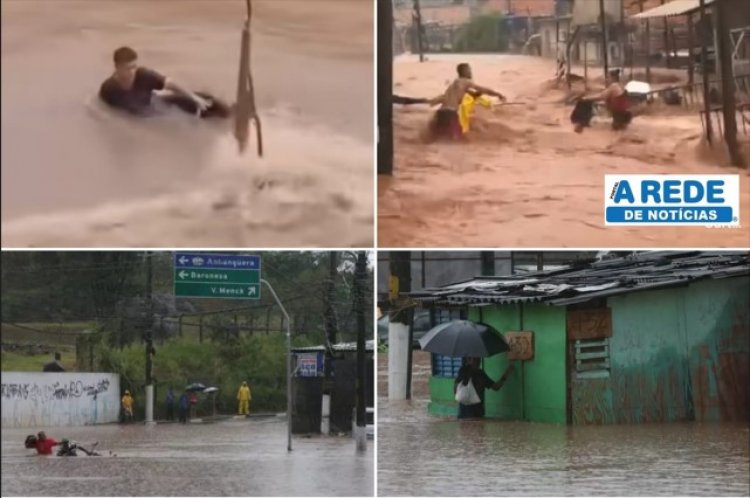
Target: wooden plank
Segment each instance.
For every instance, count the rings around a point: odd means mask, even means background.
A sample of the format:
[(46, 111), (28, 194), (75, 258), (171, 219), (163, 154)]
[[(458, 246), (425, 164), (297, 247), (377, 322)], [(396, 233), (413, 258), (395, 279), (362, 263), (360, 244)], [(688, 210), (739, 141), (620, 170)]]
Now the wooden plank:
[(600, 370), (598, 371), (592, 371), (580, 372), (576, 373), (576, 379), (584, 379), (605, 378), (610, 378), (610, 372), (606, 370)]
[(576, 354), (576, 359), (579, 360), (592, 359), (599, 358), (609, 358), (609, 354), (608, 350), (603, 352), (583, 353)]
[(610, 337), (612, 336), (611, 308), (596, 308), (598, 309), (580, 310), (569, 310), (567, 316), (567, 332), (568, 338), (572, 340), (595, 339)]
[(577, 362), (576, 369), (577, 371), (600, 370), (610, 369), (610, 364), (608, 360), (605, 361), (596, 363), (587, 363)]
[(510, 345), (510, 350), (507, 354), (508, 360), (532, 360), (534, 356), (533, 331), (508, 331), (503, 334), (506, 341)]
[(599, 341), (586, 341), (584, 344), (580, 341), (576, 341), (575, 345), (576, 349), (582, 349), (592, 347), (600, 347), (609, 345), (609, 340), (610, 339), (606, 338)]

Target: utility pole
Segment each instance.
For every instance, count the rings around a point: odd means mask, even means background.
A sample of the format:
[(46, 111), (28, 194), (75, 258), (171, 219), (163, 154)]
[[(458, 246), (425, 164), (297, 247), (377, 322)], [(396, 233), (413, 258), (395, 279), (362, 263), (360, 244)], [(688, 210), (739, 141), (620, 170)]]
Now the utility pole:
[(407, 399), (409, 378), (408, 371), (410, 364), (409, 358), (411, 353), (412, 344), (410, 336), (411, 323), (409, 319), (408, 298), (401, 296), (411, 291), (411, 268), (410, 263), (411, 253), (407, 251), (389, 251), (390, 272), (389, 295), (391, 306), (389, 321), (388, 348), (388, 398), (399, 400)]
[(736, 105), (735, 96), (735, 84), (732, 54), (732, 48), (730, 43), (726, 4), (726, 0), (718, 0), (714, 2), (716, 15), (716, 27), (718, 51), (717, 57), (721, 73), (722, 101), (724, 124), (724, 134), (732, 166), (744, 167), (745, 163), (740, 151), (737, 139)]
[(337, 321), (333, 304), (335, 299), (335, 281), (337, 274), (337, 255), (336, 251), (329, 251), (329, 277), (327, 282), (325, 298), (326, 305), (325, 318), (326, 341), (323, 394), (321, 409), (321, 433), (325, 435), (330, 434), (330, 407), (332, 383), (332, 372), (333, 352), (332, 347), (337, 341)]
[(424, 63), (424, 54), (423, 33), (422, 20), (421, 15), (420, 0), (414, 0), (413, 25), (417, 26), (416, 27), (417, 33), (417, 45), (419, 56), (419, 61)]
[(606, 14), (604, 4), (604, 0), (599, 0), (600, 14), (600, 26), (602, 37), (602, 47), (603, 63), (605, 82), (607, 81), (608, 76), (609, 72), (608, 55), (608, 41), (606, 19)]
[(708, 59), (706, 36), (707, 19), (705, 13), (705, 0), (700, 0), (700, 20), (701, 30), (699, 30), (699, 34), (701, 41), (701, 61), (703, 89), (704, 110), (706, 117), (706, 138), (709, 145), (713, 142), (713, 129), (711, 117), (710, 89), (708, 67), (707, 63)]
[(355, 302), (357, 321), (357, 365), (356, 414), (356, 450), (363, 453), (366, 449), (366, 411), (365, 388), (366, 379), (365, 372), (365, 361), (366, 309), (367, 269), (367, 253), (363, 251), (358, 251), (355, 272)]
[(392, 175), (394, 155), (393, 148), (393, 57), (393, 7), (392, 0), (377, 0), (377, 28), (378, 32), (377, 75), (378, 127), (377, 162), (378, 174)]
[(146, 282), (145, 295), (146, 307), (145, 332), (145, 352), (146, 356), (145, 361), (145, 400), (146, 418), (145, 422), (148, 424), (154, 423), (153, 415), (154, 401), (154, 387), (152, 383), (152, 376), (153, 356), (154, 352), (153, 345), (153, 308), (152, 304), (153, 266), (152, 262), (153, 258), (153, 253), (149, 251), (145, 252), (146, 266)]

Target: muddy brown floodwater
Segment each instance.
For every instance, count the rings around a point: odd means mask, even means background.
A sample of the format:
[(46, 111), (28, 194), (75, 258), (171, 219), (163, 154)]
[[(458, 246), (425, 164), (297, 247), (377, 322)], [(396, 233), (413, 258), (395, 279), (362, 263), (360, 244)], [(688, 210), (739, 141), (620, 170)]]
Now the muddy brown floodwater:
[(195, 90), (206, 90), (231, 101), (236, 91), (241, 31), (245, 17), (245, 0), (193, 0), (179, 3), (169, 0), (2, 0), (2, 246), (262, 246), (373, 245), (373, 84), (372, 41), (373, 9), (371, 0), (254, 0), (252, 63), (259, 114), (263, 122), (265, 159), (256, 158), (254, 140), (245, 156), (239, 156), (228, 124), (207, 123), (179, 113), (144, 120), (121, 116), (101, 106), (96, 97), (99, 85), (112, 72), (111, 53), (124, 43), (138, 50), (141, 64), (156, 69)]
[(293, 452), (286, 452), (286, 424), (273, 419), (254, 419), (250, 421), (229, 421), (212, 424), (160, 424), (152, 428), (140, 424), (124, 426), (115, 425), (71, 428), (44, 428), (51, 437), (73, 439), (85, 447), (98, 440), (101, 457), (67, 457), (29, 456), (32, 452), (23, 448), (25, 435), (42, 429), (2, 429), (2, 496), (334, 496), (372, 496), (374, 485), (374, 463), (372, 443), (365, 454), (357, 454), (352, 438), (295, 438)]
[[(424, 106), (394, 107), (394, 176), (378, 178), (378, 244), (387, 247), (746, 247), (750, 241), (750, 229), (745, 218), (741, 229), (710, 229), (695, 227), (604, 227), (603, 190), (604, 174), (740, 174), (741, 187), (740, 209), (746, 219), (750, 212), (750, 172), (720, 165), (726, 158), (710, 156), (701, 145), (701, 124), (697, 112), (653, 108), (635, 118), (628, 130), (617, 134), (610, 129), (610, 118), (595, 118), (592, 128), (581, 134), (574, 133), (568, 117), (573, 107), (564, 105), (567, 90), (549, 85), (555, 73), (555, 61), (536, 57), (507, 55), (432, 55), (422, 64), (409, 55), (397, 58), (394, 68), (394, 94), (415, 97), (432, 97), (441, 93), (455, 74), (456, 62), (471, 62), (476, 83), (497, 89), (518, 105), (477, 108), (468, 144), (423, 144), (421, 135), (432, 112)], [(750, 161), (750, 136), (743, 136), (746, 152)], [(681, 79), (668, 72), (663, 78), (671, 83)], [(591, 88), (601, 87), (601, 82), (594, 81)]]
[[(462, 421), (427, 414), (430, 354), (419, 352), (414, 355), (413, 401), (389, 401), (384, 397), (378, 397), (378, 495), (383, 496), (643, 496), (747, 496), (750, 491), (750, 429), (749, 425), (684, 423), (602, 426), (569, 426), (501, 420)], [(378, 355), (378, 388), (380, 393), (387, 393), (387, 360)]]

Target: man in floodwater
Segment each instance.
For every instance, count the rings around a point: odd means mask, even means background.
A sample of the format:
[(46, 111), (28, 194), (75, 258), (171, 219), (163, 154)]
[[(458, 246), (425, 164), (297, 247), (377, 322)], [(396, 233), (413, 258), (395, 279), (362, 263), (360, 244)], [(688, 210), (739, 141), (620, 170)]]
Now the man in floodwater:
[(51, 455), (53, 447), (61, 445), (61, 443), (52, 438), (47, 438), (45, 431), (40, 431), (37, 436), (31, 435), (27, 436), (24, 444), (26, 448), (36, 450), (37, 454), (42, 455)]
[(505, 97), (497, 91), (478, 85), (473, 81), (471, 68), (468, 63), (460, 63), (457, 67), (457, 77), (449, 86), (443, 94), (430, 100), (431, 105), (441, 104), (430, 124), (429, 139), (441, 139), (456, 140), (464, 137), (459, 117), (459, 110), (466, 94), (470, 94), (474, 98), (483, 95), (494, 96), (505, 102)]
[(166, 77), (155, 71), (138, 65), (138, 55), (131, 47), (123, 46), (114, 51), (113, 57), (115, 68), (114, 74), (102, 83), (99, 92), (99, 97), (110, 106), (141, 116), (153, 114), (156, 110), (153, 91), (168, 91), (156, 98), (169, 105), (173, 105), (187, 113), (204, 118), (214, 117), (227, 118), (231, 113), (229, 107), (219, 100), (205, 93), (189, 91), (171, 79)]
[(499, 380), (495, 383), (480, 366), (480, 358), (468, 358), (459, 371), (454, 383), (454, 393), (458, 388), (459, 384), (466, 386), (471, 382), (479, 398), (479, 403), (470, 405), (466, 405), (459, 403), (458, 418), (483, 418), (485, 414), (485, 389), (489, 388), (496, 391), (501, 388), (514, 368), (514, 364), (510, 364)]
[(593, 104), (598, 101), (604, 101), (605, 105), (613, 117), (612, 130), (624, 130), (632, 120), (632, 114), (630, 110), (630, 100), (627, 92), (620, 82), (620, 69), (614, 69), (609, 72), (607, 88), (596, 95), (581, 98), (576, 105), (571, 116), (571, 120), (575, 125), (575, 132), (581, 133), (584, 127), (588, 127), (593, 115)]

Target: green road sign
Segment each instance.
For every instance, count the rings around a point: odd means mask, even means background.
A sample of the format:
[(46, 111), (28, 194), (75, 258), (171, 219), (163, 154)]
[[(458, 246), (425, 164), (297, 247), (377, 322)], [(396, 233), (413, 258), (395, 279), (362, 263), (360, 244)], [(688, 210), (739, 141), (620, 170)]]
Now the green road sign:
[(259, 283), (260, 279), (259, 270), (253, 270), (213, 269), (191, 269), (193, 268), (183, 269), (177, 268), (175, 271), (175, 283), (218, 283), (222, 284), (226, 283), (253, 284)]
[(260, 256), (254, 256), (223, 254), (195, 253), (174, 253), (174, 286), (175, 296), (182, 297), (215, 298), (260, 300)]
[(189, 297), (223, 298), (236, 299), (260, 299), (260, 284), (202, 283), (185, 282), (175, 281), (175, 295)]

